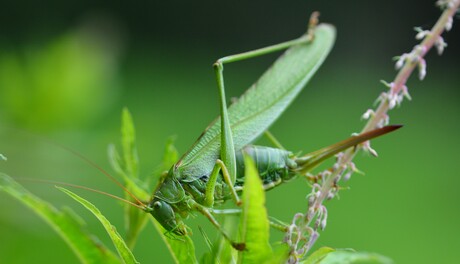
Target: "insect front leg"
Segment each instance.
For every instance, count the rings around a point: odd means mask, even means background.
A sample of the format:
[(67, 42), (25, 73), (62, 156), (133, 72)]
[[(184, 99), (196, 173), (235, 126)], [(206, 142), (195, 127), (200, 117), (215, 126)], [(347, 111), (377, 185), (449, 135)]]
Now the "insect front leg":
[[(282, 232), (286, 232), (289, 228), (289, 225), (273, 217), (269, 217), (269, 223), (271, 227)], [(224, 215), (239, 215), (243, 212), (242, 211), (241, 209), (222, 209), (218, 210), (214, 209), (212, 211), (213, 214)]]
[(229, 186), (232, 197), (234, 201), (238, 206), (241, 205), (241, 201), (232, 183), (230, 175), (226, 166), (223, 161), (218, 159), (212, 171), (206, 186), (205, 199), (205, 206), (212, 207), (214, 203), (215, 188), (218, 176), (220, 171), (222, 171), (222, 176), (225, 183)]
[(199, 204), (192, 200), (190, 200), (190, 202), (189, 206), (202, 214), (207, 217), (210, 222), (218, 229), (226, 240), (229, 241), (234, 248), (242, 252), (245, 248), (245, 244), (243, 243), (234, 242), (227, 234), (216, 219), (213, 216), (207, 208)]

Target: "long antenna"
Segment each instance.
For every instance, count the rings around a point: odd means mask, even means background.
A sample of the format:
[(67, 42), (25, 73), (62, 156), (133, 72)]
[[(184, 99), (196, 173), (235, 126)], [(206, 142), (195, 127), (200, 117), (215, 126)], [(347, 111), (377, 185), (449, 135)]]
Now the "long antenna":
[(26, 181), (42, 183), (49, 184), (62, 185), (85, 190), (93, 192), (107, 196), (121, 201), (136, 207), (140, 209), (145, 211), (146, 207), (143, 203), (144, 207), (138, 204), (136, 204), (128, 200), (122, 198), (103, 191), (98, 190), (83, 186), (62, 182), (50, 180), (37, 179), (29, 178), (14, 178), (20, 181)]
[(68, 151), (79, 158), (84, 161), (98, 170), (106, 176), (112, 181), (120, 187), (136, 201), (137, 203), (146, 207), (146, 205), (142, 202), (133, 194), (122, 184), (117, 180), (110, 174), (105, 170), (97, 164), (91, 160), (87, 158), (78, 152), (74, 150), (62, 145), (57, 143), (52, 143)]
[(13, 128), (7, 128), (33, 137), (35, 137), (52, 145), (59, 147), (69, 152), (82, 160), (99, 171), (120, 187), (140, 205), (147, 207), (143, 202), (142, 202), (133, 194), (122, 184), (117, 180), (109, 173), (101, 167), (91, 160), (87, 158), (78, 152), (70, 148), (56, 142), (54, 142), (43, 137), (29, 132)]

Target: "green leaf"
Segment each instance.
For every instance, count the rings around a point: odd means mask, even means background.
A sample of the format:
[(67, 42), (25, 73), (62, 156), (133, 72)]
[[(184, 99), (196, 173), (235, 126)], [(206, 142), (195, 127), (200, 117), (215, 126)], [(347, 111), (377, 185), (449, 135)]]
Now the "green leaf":
[(104, 227), (111, 239), (114, 245), (118, 252), (119, 256), (123, 259), (124, 263), (130, 264), (133, 263), (138, 263), (130, 250), (123, 239), (116, 230), (102, 213), (91, 203), (72, 192), (66, 189), (61, 187), (56, 187), (81, 204), (90, 211), (94, 214)]
[[(125, 168), (124, 162), (121, 159), (119, 154), (116, 149), (116, 148), (112, 143), (108, 147), (108, 152), (109, 162), (116, 173), (122, 177), (128, 190), (134, 194), (137, 197), (141, 199), (146, 200), (150, 198), (150, 194), (146, 191), (142, 183), (137, 179), (129, 177), (125, 172), (124, 168)], [(132, 199), (132, 197), (126, 194), (126, 199)]]
[[(207, 241), (210, 249), (210, 253), (205, 253), (200, 260), (200, 263), (204, 264), (217, 263), (236, 263), (237, 256), (237, 252), (231, 245), (222, 235), (216, 236), (213, 243), (209, 240), (203, 230), (199, 229)], [(223, 229), (227, 231), (229, 235), (238, 231), (238, 219), (235, 217), (225, 217), (221, 222)]]
[(317, 264), (322, 263), (321, 261), (329, 254), (332, 252), (334, 252), (336, 251), (332, 248), (327, 247), (323, 247), (321, 248), (320, 248), (311, 254), (306, 260), (301, 262), (303, 264)]
[(241, 234), (243, 241), (246, 245), (246, 249), (240, 253), (239, 260), (240, 263), (262, 263), (268, 260), (272, 257), (273, 253), (272, 249), (269, 243), (269, 224), (267, 212), (265, 206), (265, 194), (262, 183), (254, 163), (250, 157), (246, 155), (244, 156), (245, 166), (245, 183), (243, 188), (242, 203)]
[[(122, 112), (121, 138), (122, 152), (122, 156), (119, 155), (114, 145), (109, 145), (108, 153), (109, 155), (109, 161), (114, 169), (124, 180), (126, 188), (130, 193), (142, 200), (150, 199), (150, 195), (145, 190), (142, 186), (146, 185), (140, 182), (138, 175), (139, 162), (136, 145), (135, 129), (131, 115), (127, 108), (124, 108)], [(134, 206), (124, 205), (125, 213), (126, 241), (130, 248), (134, 248), (138, 237), (140, 233), (146, 224), (148, 215)], [(125, 193), (125, 198), (132, 201), (134, 200), (129, 193)]]
[(195, 248), (193, 242), (189, 236), (187, 235), (179, 237), (169, 237), (165, 235), (166, 231), (152, 216), (151, 220), (170, 252), (173, 258), (175, 263), (198, 263), (195, 254)]
[(284, 243), (280, 245), (278, 246), (280, 247), (276, 247), (272, 256), (269, 260), (264, 263), (265, 264), (273, 264), (288, 263), (289, 254), (291, 249), (290, 248), (286, 243)]
[(175, 140), (175, 136), (171, 136), (167, 139), (163, 152), (162, 160), (159, 166), (154, 170), (153, 175), (154, 180), (158, 181), (159, 177), (160, 179), (163, 174), (164, 176), (166, 171), (167, 173), (171, 167), (176, 163), (179, 157), (179, 153), (174, 145)]
[(128, 176), (134, 178), (138, 178), (138, 166), (139, 162), (138, 157), (136, 145), (135, 130), (132, 117), (128, 109), (125, 107), (122, 113), (122, 128), (121, 126), (122, 142), (123, 156), (125, 167), (125, 171)]
[(0, 160), (7, 161), (7, 157), (0, 153)]
[(168, 171), (177, 161), (179, 157), (178, 151), (177, 150), (174, 145), (175, 140), (174, 136), (168, 138), (166, 143), (165, 146), (164, 153), (161, 165), (160, 173), (164, 171)]
[(350, 250), (337, 250), (328, 254), (320, 263), (323, 264), (352, 264), (356, 263), (365, 264), (392, 264), (393, 261), (387, 257), (374, 253), (361, 252), (357, 252)]
[(98, 241), (93, 238), (84, 227), (84, 221), (76, 217), (75, 213), (68, 208), (64, 208), (60, 211), (47, 202), (42, 200), (28, 191), (6, 174), (0, 173), (0, 190), (4, 191), (31, 209), (44, 220), (58, 233), (74, 252), (82, 263), (120, 263), (120, 261), (114, 253), (108, 249)]

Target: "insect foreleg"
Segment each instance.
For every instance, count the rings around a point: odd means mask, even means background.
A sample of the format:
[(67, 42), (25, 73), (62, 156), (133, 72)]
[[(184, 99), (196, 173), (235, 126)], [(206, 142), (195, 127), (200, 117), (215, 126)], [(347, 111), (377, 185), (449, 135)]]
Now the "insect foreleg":
[[(269, 217), (269, 223), (271, 227), (278, 230), (282, 232), (286, 232), (288, 230), (289, 226), (288, 224), (284, 223), (277, 219), (273, 217)], [(213, 209), (212, 212), (213, 214), (224, 215), (238, 215), (242, 213), (242, 210), (240, 209), (223, 209), (217, 210)]]
[(207, 184), (206, 186), (205, 201), (205, 206), (210, 207), (212, 207), (214, 203), (214, 198), (215, 188), (218, 176), (219, 176), (219, 172), (222, 171), (222, 176), (224, 180), (224, 182), (228, 185), (231, 192), (231, 194), (236, 204), (240, 206), (241, 202), (237, 193), (231, 181), (231, 179), (228, 171), (226, 166), (225, 166), (224, 162), (218, 159), (212, 171)]
[(190, 200), (190, 207), (198, 211), (206, 217), (207, 217), (210, 222), (219, 230), (225, 239), (229, 241), (234, 248), (241, 251), (245, 249), (245, 244), (243, 243), (234, 242), (227, 234), (216, 219), (215, 219), (207, 208), (199, 204), (192, 200)]

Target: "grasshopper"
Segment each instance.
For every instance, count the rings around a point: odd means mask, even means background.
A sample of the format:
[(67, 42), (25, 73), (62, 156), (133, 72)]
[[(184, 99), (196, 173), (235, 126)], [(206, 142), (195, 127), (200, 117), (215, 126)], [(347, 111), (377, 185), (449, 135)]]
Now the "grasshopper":
[[(150, 214), (170, 233), (180, 236), (186, 235), (188, 232), (183, 220), (193, 211), (198, 211), (208, 219), (236, 249), (243, 250), (245, 244), (232, 241), (213, 215), (213, 207), (231, 199), (238, 205), (242, 204), (239, 197), (244, 181), (244, 164), (243, 155), (248, 155), (254, 160), (266, 191), (298, 176), (304, 176), (323, 161), (339, 152), (396, 129), (400, 126), (388, 126), (350, 138), (320, 150), (298, 157), (291, 152), (280, 147), (276, 148), (250, 145), (254, 140), (264, 133), (289, 105), (314, 74), (329, 53), (335, 40), (335, 30), (333, 26), (324, 24), (316, 25), (316, 20), (314, 16), (306, 34), (296, 39), (260, 49), (221, 58), (213, 64), (219, 92), (220, 117), (211, 123), (189, 150), (162, 176), (154, 191), (150, 202), (141, 205), (142, 209)], [(252, 58), (284, 49), (288, 50), (236, 101), (227, 109), (223, 76), (224, 64)]]

